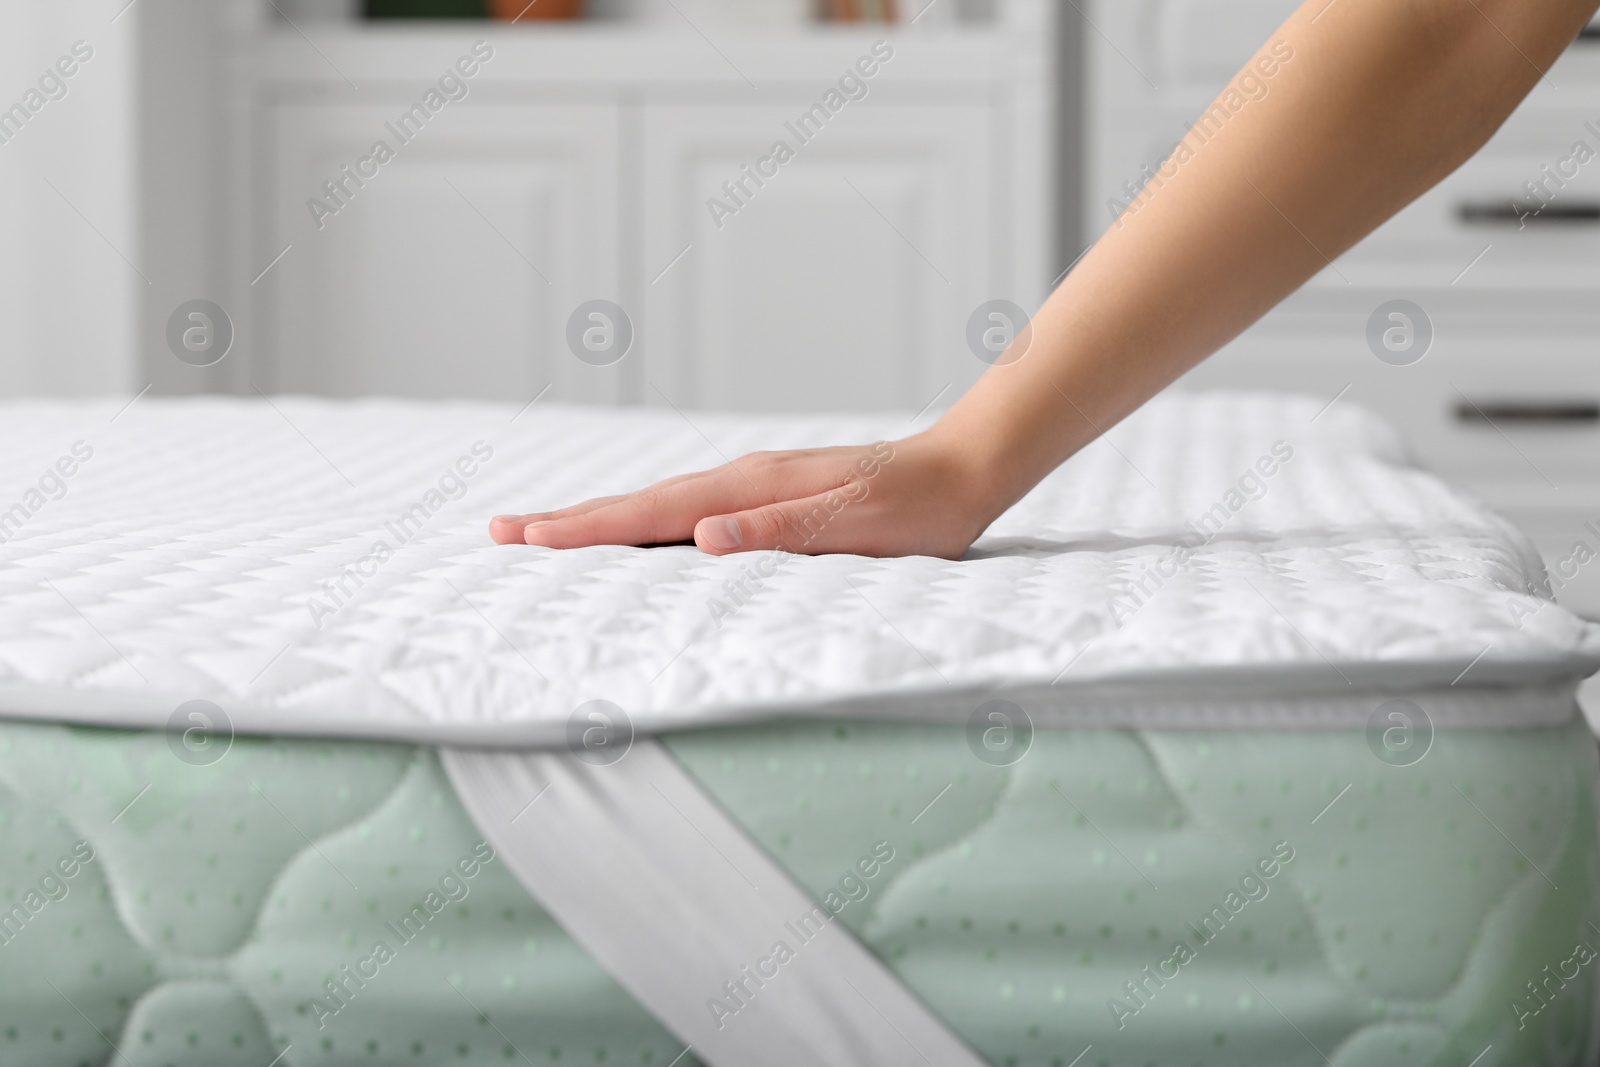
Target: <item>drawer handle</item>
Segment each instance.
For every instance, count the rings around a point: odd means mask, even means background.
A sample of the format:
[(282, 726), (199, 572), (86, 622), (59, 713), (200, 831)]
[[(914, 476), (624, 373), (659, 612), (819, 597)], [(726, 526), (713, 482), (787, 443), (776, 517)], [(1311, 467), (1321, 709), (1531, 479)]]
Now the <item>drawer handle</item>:
[(1583, 201), (1543, 205), (1542, 209), (1536, 204), (1523, 205), (1513, 200), (1501, 203), (1463, 203), (1458, 208), (1458, 216), (1463, 222), (1473, 225), (1515, 225), (1520, 228), (1531, 224), (1546, 225), (1584, 226), (1600, 224), (1600, 201)]
[(1456, 417), (1459, 422), (1483, 425), (1502, 422), (1529, 425), (1560, 425), (1591, 424), (1600, 422), (1600, 401), (1489, 401), (1480, 402), (1464, 401), (1456, 407)]

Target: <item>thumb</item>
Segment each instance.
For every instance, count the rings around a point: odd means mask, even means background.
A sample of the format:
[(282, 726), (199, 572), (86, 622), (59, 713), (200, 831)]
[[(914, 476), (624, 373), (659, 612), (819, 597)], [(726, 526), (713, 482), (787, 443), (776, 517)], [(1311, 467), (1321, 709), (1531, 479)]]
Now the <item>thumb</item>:
[(834, 491), (796, 500), (784, 501), (737, 513), (703, 518), (695, 525), (694, 536), (697, 547), (711, 555), (724, 555), (743, 551), (777, 550), (800, 554), (818, 554), (837, 550), (833, 545), (841, 539), (840, 520), (853, 503), (843, 491)]

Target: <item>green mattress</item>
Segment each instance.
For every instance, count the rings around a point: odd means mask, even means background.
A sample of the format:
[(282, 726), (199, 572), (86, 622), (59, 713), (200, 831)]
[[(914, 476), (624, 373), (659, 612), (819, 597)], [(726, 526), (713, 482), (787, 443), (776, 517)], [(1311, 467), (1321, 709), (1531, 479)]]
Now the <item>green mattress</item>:
[[(848, 899), (838, 918), (989, 1062), (1007, 1067), (1207, 1067), (1211, 1065), (1550, 1065), (1591, 1067), (1599, 931), (1595, 744), (1581, 722), (1546, 730), (1441, 732), (1422, 761), (1400, 768), (1376, 759), (1363, 733), (1041, 731), (1020, 763), (995, 768), (974, 760), (961, 727), (828, 722), (719, 728), (669, 737), (668, 747), (738, 822), (813, 894)], [(686, 1067), (695, 1060), (582, 952), (506, 872), (460, 808), (432, 750), (393, 744), (237, 738), (222, 758), (202, 767), (180, 759), (161, 734), (7, 722), (0, 736), (0, 1063), (36, 1065), (624, 1064)], [(862, 856), (893, 856), (860, 876)]]

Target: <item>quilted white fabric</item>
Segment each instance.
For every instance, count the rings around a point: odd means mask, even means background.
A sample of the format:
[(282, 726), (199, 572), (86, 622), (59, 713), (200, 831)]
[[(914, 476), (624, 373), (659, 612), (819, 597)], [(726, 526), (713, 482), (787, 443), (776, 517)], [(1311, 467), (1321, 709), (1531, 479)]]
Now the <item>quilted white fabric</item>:
[(1358, 409), (1297, 398), (1222, 394), (1159, 399), (1068, 463), (993, 527), (965, 560), (704, 556), (691, 547), (551, 549), (492, 546), (484, 530), (489, 515), (553, 507), (721, 462), (750, 450), (893, 438), (912, 428), (904, 416), (761, 419), (649, 410), (273, 399), (5, 404), (0, 417), (0, 713), (158, 727), (186, 700), (213, 700), (244, 731), (388, 736), (457, 743), (557, 743), (580, 704), (610, 700), (646, 732), (734, 718), (836, 713), (961, 718), (993, 696), (1017, 700), (1042, 724), (1328, 725), (1364, 722), (1381, 694), (1430, 693), (1465, 720), (1510, 723), (1571, 714), (1570, 686), (1600, 666), (1600, 633), (1542, 595), (1543, 568), (1528, 542), (1502, 520), (1405, 462), (1395, 435)]

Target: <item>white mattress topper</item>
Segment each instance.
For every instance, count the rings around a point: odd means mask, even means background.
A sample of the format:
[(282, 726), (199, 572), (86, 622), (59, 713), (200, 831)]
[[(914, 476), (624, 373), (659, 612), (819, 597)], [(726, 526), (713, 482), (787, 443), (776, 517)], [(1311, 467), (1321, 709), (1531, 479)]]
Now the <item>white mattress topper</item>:
[(0, 418), (0, 714), (162, 727), (187, 700), (212, 701), (243, 731), (392, 737), (468, 744), (559, 743), (577, 709), (607, 700), (644, 732), (792, 713), (965, 719), (987, 699), (1013, 699), (1044, 726), (1077, 723), (1182, 726), (1333, 726), (1363, 722), (1384, 697), (1409, 694), (1459, 722), (1510, 725), (1571, 714), (1571, 685), (1600, 667), (1600, 629), (1550, 602), (1532, 545), (1502, 519), (1408, 463), (1393, 432), (1351, 405), (1253, 394), (1161, 397), (1066, 464), (994, 525), (963, 561), (702, 554), (692, 547), (552, 549), (489, 543), (488, 516), (551, 508), (716, 464), (751, 450), (897, 438), (913, 428), (904, 416), (751, 418), (647, 409), (228, 399), (3, 404)]

